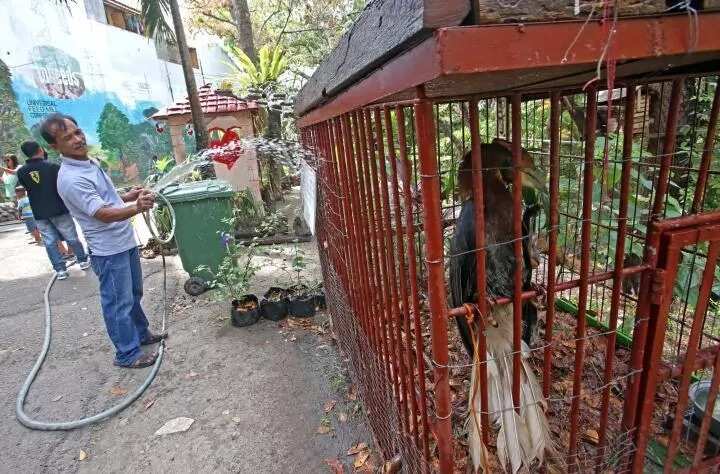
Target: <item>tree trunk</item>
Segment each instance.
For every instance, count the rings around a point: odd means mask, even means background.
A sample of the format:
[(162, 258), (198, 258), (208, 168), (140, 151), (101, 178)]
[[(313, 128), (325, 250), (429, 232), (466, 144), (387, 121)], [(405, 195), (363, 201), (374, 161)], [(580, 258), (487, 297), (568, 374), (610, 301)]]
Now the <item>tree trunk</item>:
[[(281, 167), (272, 156), (266, 156), (266, 162), (268, 166), (269, 189), (268, 196), (269, 204), (283, 200), (282, 186), (283, 172)], [(268, 106), (267, 117), (267, 124), (264, 136), (267, 140), (280, 139), (282, 134), (281, 112)]]
[(195, 79), (181, 16), (178, 0), (170, 0), (170, 8), (181, 61), (189, 100), (190, 104), (196, 142), (196, 152), (205, 149), (208, 145), (208, 133), (204, 122)]
[(230, 0), (231, 12), (233, 19), (237, 26), (237, 40), (242, 51), (256, 64), (258, 63), (258, 58), (254, 43), (253, 30), (251, 19), (247, 2), (247, 0)]

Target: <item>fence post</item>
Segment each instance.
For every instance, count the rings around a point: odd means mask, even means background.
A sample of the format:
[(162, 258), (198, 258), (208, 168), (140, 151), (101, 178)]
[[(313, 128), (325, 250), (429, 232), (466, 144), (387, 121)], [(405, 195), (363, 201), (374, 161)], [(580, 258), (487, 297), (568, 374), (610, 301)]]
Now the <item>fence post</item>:
[(431, 102), (426, 99), (423, 86), (418, 86), (417, 92), (420, 99), (415, 105), (415, 124), (420, 162), (424, 225), (425, 233), (426, 263), (428, 271), (428, 292), (432, 334), (431, 345), (434, 364), (435, 399), (435, 433), (438, 445), (440, 473), (449, 473), (453, 472), (453, 448), (451, 422), (452, 408), (450, 402), (450, 395), (448, 361), (448, 344), (447, 323), (448, 313), (444, 280), (443, 239), (441, 223), (441, 206), (440, 183), (437, 159), (435, 120)]

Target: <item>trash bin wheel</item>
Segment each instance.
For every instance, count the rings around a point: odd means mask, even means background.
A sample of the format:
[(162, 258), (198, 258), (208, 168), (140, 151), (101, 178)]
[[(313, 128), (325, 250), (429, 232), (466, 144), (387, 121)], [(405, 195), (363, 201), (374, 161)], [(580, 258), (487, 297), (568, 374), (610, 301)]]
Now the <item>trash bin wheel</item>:
[(202, 294), (207, 290), (207, 286), (206, 282), (202, 279), (198, 277), (191, 277), (185, 282), (184, 287), (185, 292), (192, 296), (198, 296)]

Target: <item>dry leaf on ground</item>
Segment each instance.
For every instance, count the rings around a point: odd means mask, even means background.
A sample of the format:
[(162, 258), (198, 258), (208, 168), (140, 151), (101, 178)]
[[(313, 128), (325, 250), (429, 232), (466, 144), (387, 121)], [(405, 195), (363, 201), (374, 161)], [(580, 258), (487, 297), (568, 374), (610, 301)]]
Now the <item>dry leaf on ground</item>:
[(78, 458), (79, 461), (83, 461), (87, 459), (88, 455), (87, 454), (84, 450), (80, 450)]
[(583, 439), (593, 444), (598, 444), (599, 442), (599, 435), (597, 431), (592, 429), (587, 429), (583, 435)]
[(329, 459), (325, 459), (325, 463), (329, 466), (331, 474), (344, 474), (344, 468), (342, 463), (337, 459), (333, 459), (327, 458)]
[(337, 403), (336, 400), (327, 400), (324, 405), (324, 409), (325, 413), (330, 413), (328, 412), (332, 411), (336, 404)]
[(333, 429), (329, 426), (325, 425), (321, 425), (316, 429), (317, 434), (327, 434), (331, 432), (332, 430)]
[(353, 466), (357, 469), (363, 467), (370, 456), (370, 451), (368, 450), (364, 450), (366, 451), (359, 452), (356, 456)]
[(122, 396), (128, 393), (128, 390), (118, 386), (115, 386), (111, 388), (110, 393), (115, 396)]
[(367, 443), (362, 442), (355, 445), (348, 450), (347, 455), (354, 455), (366, 450), (368, 450), (368, 446)]

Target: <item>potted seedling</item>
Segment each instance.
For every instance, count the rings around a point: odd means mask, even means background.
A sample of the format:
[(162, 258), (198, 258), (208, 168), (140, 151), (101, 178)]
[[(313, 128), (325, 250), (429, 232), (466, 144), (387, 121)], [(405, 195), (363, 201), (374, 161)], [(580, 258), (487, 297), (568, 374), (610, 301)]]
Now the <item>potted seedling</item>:
[(316, 309), (316, 300), (313, 291), (317, 285), (311, 287), (301, 282), (301, 276), (306, 266), (307, 267), (304, 252), (296, 243), (291, 264), (292, 274), (294, 278), (293, 284), (287, 289), (288, 295), (288, 311), (290, 315), (298, 317), (309, 317), (314, 316)]
[(201, 266), (196, 270), (210, 273), (214, 279), (209, 283), (211, 287), (216, 288), (215, 298), (225, 301), (230, 301), (231, 305), (230, 311), (231, 325), (238, 327), (250, 326), (260, 319), (260, 306), (257, 296), (247, 293), (251, 280), (258, 268), (254, 263), (256, 244), (252, 243), (248, 246), (241, 246), (236, 244), (233, 239), (226, 235), (226, 244), (227, 254), (215, 271), (207, 266)]
[(288, 293), (286, 289), (279, 287), (270, 287), (264, 295), (264, 297), (260, 303), (261, 315), (265, 318), (272, 321), (279, 321), (285, 318), (288, 313)]

